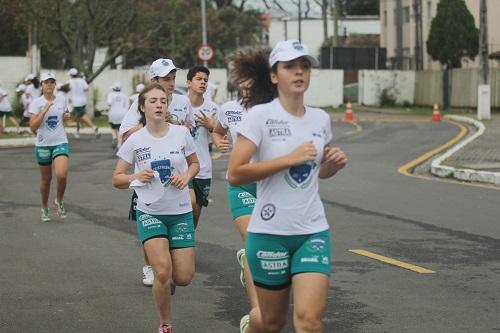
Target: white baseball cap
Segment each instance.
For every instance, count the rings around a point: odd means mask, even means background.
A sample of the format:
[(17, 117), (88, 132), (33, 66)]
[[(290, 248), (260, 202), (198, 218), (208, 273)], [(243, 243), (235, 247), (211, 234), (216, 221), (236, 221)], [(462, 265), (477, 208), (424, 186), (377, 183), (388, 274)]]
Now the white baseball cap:
[(50, 72), (44, 72), (46, 73), (42, 73), (40, 77), (40, 81), (42, 82), (47, 80), (52, 79), (55, 81), (56, 79), (54, 74)]
[(145, 86), (144, 84), (140, 83), (136, 85), (136, 91), (137, 93), (141, 93), (144, 90)]
[(149, 183), (144, 183), (138, 180), (133, 180), (129, 186), (132, 189), (137, 193), (138, 198), (146, 204), (150, 204), (155, 202), (159, 200), (163, 196), (165, 187), (164, 186), (159, 178), (159, 174), (155, 171), (155, 176)]
[(22, 84), (19, 84), (16, 89), (16, 92), (24, 92), (26, 89), (26, 85)]
[(278, 42), (272, 51), (269, 57), (269, 62), (271, 67), (278, 62), (285, 62), (293, 60), (301, 57), (305, 57), (310, 61), (313, 66), (318, 66), (319, 64), (318, 60), (314, 57), (310, 55), (308, 47), (297, 40), (287, 40)]
[(111, 87), (114, 90), (121, 90), (121, 83), (117, 81), (113, 83)]
[(34, 79), (35, 79), (36, 76), (34, 76), (36, 75), (31, 73), (29, 74), (25, 77), (25, 81), (30, 81)]
[(171, 59), (165, 59), (161, 58), (156, 60), (152, 63), (150, 67), (149, 72), (150, 79), (152, 79), (156, 77), (164, 77), (170, 73), (172, 71), (177, 69)]
[(75, 76), (78, 74), (78, 70), (75, 68), (71, 68), (70, 70), (69, 68), (68, 75)]

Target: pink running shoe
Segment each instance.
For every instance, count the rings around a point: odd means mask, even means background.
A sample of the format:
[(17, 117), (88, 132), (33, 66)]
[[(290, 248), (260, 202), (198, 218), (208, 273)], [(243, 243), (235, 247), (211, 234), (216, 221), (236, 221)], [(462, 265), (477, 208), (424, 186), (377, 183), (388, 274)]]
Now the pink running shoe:
[(172, 327), (168, 325), (163, 325), (159, 327), (158, 332), (159, 333), (173, 333), (174, 331), (173, 332), (173, 327)]

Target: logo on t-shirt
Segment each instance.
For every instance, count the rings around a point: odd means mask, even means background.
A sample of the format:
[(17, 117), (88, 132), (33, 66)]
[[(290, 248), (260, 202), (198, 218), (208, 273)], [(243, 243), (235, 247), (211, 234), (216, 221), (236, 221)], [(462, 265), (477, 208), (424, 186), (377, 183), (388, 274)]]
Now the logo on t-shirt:
[(137, 162), (140, 162), (151, 158), (151, 147), (142, 147), (135, 150), (135, 154), (136, 156)]
[(267, 204), (263, 206), (261, 210), (261, 216), (262, 220), (267, 221), (273, 218), (276, 212), (276, 207), (272, 204)]
[(268, 129), (269, 137), (274, 138), (278, 137), (279, 138), (289, 137), (292, 135), (289, 123), (288, 121), (277, 119), (267, 119), (266, 122), (266, 126)]
[(311, 175), (312, 175), (313, 171), (317, 165), (315, 162), (310, 162), (297, 166), (291, 167), (285, 175), (285, 179), (289, 186), (295, 189), (295, 188), (299, 187), (303, 189), (307, 187), (310, 183), (312, 179)]
[(49, 130), (54, 130), (56, 129), (59, 122), (58, 117), (59, 116), (49, 116), (46, 121), (47, 126)]
[(153, 171), (157, 171), (158, 172), (161, 183), (165, 186), (169, 185), (171, 181), (170, 177), (171, 177), (173, 172), (173, 168), (169, 159), (164, 159), (166, 160), (161, 160), (151, 161), (151, 167)]

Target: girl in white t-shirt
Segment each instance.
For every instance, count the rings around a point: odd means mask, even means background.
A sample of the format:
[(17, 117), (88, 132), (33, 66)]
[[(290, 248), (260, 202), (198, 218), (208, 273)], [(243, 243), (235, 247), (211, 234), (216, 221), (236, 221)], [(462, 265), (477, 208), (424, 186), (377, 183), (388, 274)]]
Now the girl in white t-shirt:
[[(293, 294), (293, 324), (297, 332), (322, 332), (322, 319), (326, 308), (330, 270), (330, 236), (329, 227), (318, 191), (318, 178), (330, 178), (348, 163), (344, 152), (338, 148), (332, 148), (329, 144), (332, 138), (330, 117), (324, 110), (304, 106), (304, 95), (309, 85), (312, 65), (318, 65), (317, 60), (308, 54), (308, 49), (297, 40), (288, 40), (277, 44), (269, 56), (269, 70), (258, 75), (270, 78), (266, 84), (252, 84), (248, 99), (250, 103), (258, 98), (264, 103), (252, 107), (238, 130), (238, 136), (228, 166), (228, 180), (234, 186), (257, 181), (257, 198), (247, 231), (246, 256), (254, 282), (259, 305), (240, 320), (240, 330), (245, 333), (260, 332), (278, 332), (286, 323), (290, 292)], [(269, 92), (267, 101), (262, 100), (262, 95), (255, 94), (263, 88)]]
[(52, 164), (54, 164), (55, 173), (57, 182), (57, 190), (56, 197), (54, 201), (54, 207), (59, 217), (66, 218), (66, 211), (63, 204), (63, 198), (66, 187), (68, 171), (68, 158), (69, 152), (67, 139), (64, 126), (64, 121), (69, 119), (69, 111), (66, 99), (64, 97), (55, 95), (56, 82), (55, 77), (51, 72), (41, 74), (42, 96), (34, 99), (29, 105), (30, 121), (29, 120), (30, 129), (37, 135), (36, 139), (35, 148), (36, 158), (39, 165), (41, 174), (40, 189), (42, 202), (41, 217), (42, 221), (46, 222), (50, 221), (48, 203), (52, 173)]
[[(161, 85), (153, 83), (142, 91), (138, 99), (141, 121), (145, 126), (131, 135), (124, 143), (117, 154), (119, 158), (113, 177), (113, 185), (118, 188), (134, 188), (138, 195), (137, 208), (137, 229), (145, 251), (154, 272), (153, 296), (160, 319), (159, 333), (173, 333), (171, 313), (171, 283), (184, 287), (191, 282), (195, 269), (194, 243), (195, 239), (193, 217), (188, 187), (188, 182), (200, 171), (194, 143), (187, 128), (165, 122), (167, 103), (167, 94)], [(134, 164), (134, 174), (127, 174), (127, 170)]]

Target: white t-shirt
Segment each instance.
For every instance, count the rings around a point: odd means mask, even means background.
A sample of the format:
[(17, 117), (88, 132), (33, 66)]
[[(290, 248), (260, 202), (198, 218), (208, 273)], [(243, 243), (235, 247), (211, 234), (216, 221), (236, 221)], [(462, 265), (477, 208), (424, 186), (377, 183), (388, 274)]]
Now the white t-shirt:
[(329, 115), (321, 109), (306, 107), (305, 115), (300, 118), (293, 116), (284, 109), (277, 98), (269, 103), (256, 106), (250, 109), (244, 121), (237, 131), (257, 146), (257, 150), (253, 157), (255, 163), (274, 159), (290, 153), (302, 143), (312, 140), (318, 152), (315, 161), (281, 171), (271, 176), (257, 182), (257, 198), (248, 229), (249, 232), (282, 235), (296, 235), (309, 234), (327, 230), (329, 227), (318, 191), (318, 176), (320, 163), (323, 157), (324, 146), (330, 142), (332, 138), (331, 124)]
[(8, 93), (4, 90), (0, 88), (0, 99), (1, 97), (0, 104), (0, 111), (3, 112), (8, 112), (12, 111), (12, 107), (8, 97)]
[(237, 136), (237, 131), (240, 125), (248, 112), (241, 103), (241, 100), (235, 100), (226, 102), (222, 105), (219, 112), (217, 116), (218, 121), (224, 129), (228, 129), (230, 133), (232, 142), (234, 147)]
[(32, 83), (30, 83), (26, 88), (26, 93), (28, 93), (32, 98), (33, 99), (37, 98), (41, 96), (41, 89), (39, 88), (35, 88), (34, 84)]
[[(174, 124), (194, 123), (193, 114), (189, 100), (184, 96), (176, 94), (172, 94), (172, 101), (168, 107), (168, 111), (172, 114)], [(140, 113), (138, 109), (138, 100), (131, 105), (121, 123), (119, 131), (120, 135), (122, 135), (132, 128), (136, 127), (139, 123), (141, 118)]]
[(207, 84), (206, 90), (203, 96), (204, 100), (213, 101), (213, 95), (215, 91), (217, 88), (217, 86), (209, 81)]
[(22, 93), (20, 99), (21, 103), (23, 106), (23, 117), (27, 117), (28, 118), (30, 117), (29, 110), (29, 106), (33, 99), (31, 95), (24, 93)]
[[(64, 127), (63, 118), (65, 112), (69, 112), (67, 102), (65, 98), (61, 96), (56, 96), (54, 103), (49, 109), (49, 110), (45, 115), (43, 120), (37, 132), (36, 142), (35, 146), (54, 146), (68, 142)], [(42, 111), (47, 102), (44, 96), (40, 96), (31, 102), (29, 108), (29, 113), (35, 115), (36, 115)]]
[(107, 102), (109, 106), (108, 117), (108, 122), (114, 124), (120, 124), (125, 116), (128, 110), (129, 103), (128, 102), (128, 96), (121, 92), (114, 91), (109, 93), (107, 98)]
[(186, 158), (195, 152), (195, 146), (188, 129), (183, 126), (169, 125), (168, 133), (163, 138), (154, 138), (145, 127), (132, 134), (128, 140), (123, 144), (117, 154), (120, 158), (129, 163), (134, 165), (135, 173), (142, 171), (148, 167), (159, 172), (161, 181), (165, 187), (163, 195), (159, 200), (147, 205), (138, 197), (137, 209), (147, 214), (160, 215), (183, 214), (192, 210), (188, 187), (186, 186), (182, 191), (169, 184), (170, 176), (184, 174), (188, 169)]
[(71, 78), (68, 82), (70, 86), (70, 90), (69, 95), (70, 93), (71, 104), (75, 107), (79, 107), (87, 105), (87, 92), (89, 87), (87, 83), (84, 79), (80, 78)]
[[(210, 133), (208, 129), (202, 126), (197, 126), (195, 123), (191, 130), (191, 133), (195, 143), (196, 147), (197, 154), (200, 164), (200, 171), (195, 178), (202, 179), (212, 179), (212, 161), (211, 156), (209, 151), (209, 147)], [(218, 114), (219, 110), (218, 106), (213, 102), (208, 100), (204, 100), (203, 104), (197, 108), (193, 107), (193, 112), (195, 116), (197, 115), (202, 116), (201, 112), (203, 112), (206, 116), (210, 118), (214, 115)]]
[(138, 99), (139, 93), (136, 93), (129, 96), (130, 105), (131, 104), (132, 104), (136, 102), (137, 100), (138, 102)]

